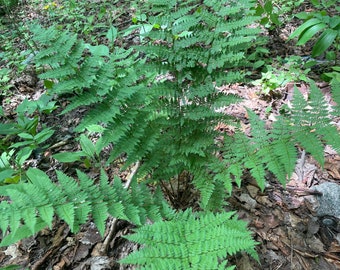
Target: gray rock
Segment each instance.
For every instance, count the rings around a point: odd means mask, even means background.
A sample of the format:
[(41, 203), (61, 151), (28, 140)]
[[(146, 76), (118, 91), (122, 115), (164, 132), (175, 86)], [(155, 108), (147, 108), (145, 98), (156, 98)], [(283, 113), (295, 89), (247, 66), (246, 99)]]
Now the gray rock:
[(317, 196), (318, 203), (319, 205), (316, 210), (318, 216), (323, 216), (327, 215), (336, 217), (336, 218), (340, 219), (340, 185), (335, 183), (329, 183), (327, 182), (315, 187), (315, 190), (320, 192), (324, 195), (320, 196)]

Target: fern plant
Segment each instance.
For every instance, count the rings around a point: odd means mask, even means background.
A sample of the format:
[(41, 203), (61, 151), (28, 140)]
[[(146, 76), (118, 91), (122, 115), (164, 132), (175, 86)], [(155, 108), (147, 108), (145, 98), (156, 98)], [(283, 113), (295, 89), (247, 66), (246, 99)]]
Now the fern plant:
[[(117, 178), (111, 186), (103, 173), (98, 184), (79, 171), (78, 182), (60, 172), (56, 173), (59, 181), (56, 185), (42, 172), (32, 169), (28, 172), (31, 182), (0, 187), (0, 194), (12, 200), (3, 201), (0, 206), (4, 219), (0, 223), (2, 232), (11, 231), (2, 241), (2, 245), (6, 245), (38, 231), (45, 226), (50, 226), (54, 214), (65, 220), (75, 232), (90, 213), (102, 234), (108, 214), (142, 226), (131, 239), (146, 245), (144, 250), (122, 262), (139, 264), (143, 269), (170, 269), (172, 263), (180, 269), (199, 269), (199, 262), (207, 263), (204, 269), (221, 269), (226, 266), (221, 261), (225, 256), (244, 249), (252, 254), (253, 243), (243, 223), (231, 217), (232, 213), (214, 213), (222, 210), (224, 200), (234, 181), (240, 186), (242, 172), (248, 168), (263, 190), (266, 171), (270, 170), (283, 184), (292, 172), (298, 156), (294, 146), (298, 144), (313, 154), (322, 165), (324, 144), (331, 144), (335, 149), (339, 150), (339, 134), (331, 124), (330, 111), (316, 86), (312, 84), (310, 100), (306, 101), (297, 90), (292, 108), (287, 110), (287, 114), (279, 117), (270, 131), (266, 129), (264, 123), (252, 111), (248, 112), (252, 131), (251, 138), (241, 132), (225, 137), (222, 147), (215, 140), (219, 134), (214, 127), (220, 122), (236, 124), (236, 120), (222, 113), (220, 109), (238, 101), (238, 97), (222, 93), (217, 87), (223, 84), (246, 80), (247, 70), (253, 67), (252, 57), (260, 30), (251, 26), (258, 18), (253, 15), (251, 0), (231, 1), (171, 1), (149, 0), (141, 9), (141, 14), (132, 20), (137, 24), (122, 33), (127, 34), (134, 30), (139, 29), (140, 44), (130, 49), (118, 48), (111, 50), (104, 45), (94, 46), (86, 44), (67, 31), (62, 32), (53, 27), (45, 29), (35, 25), (32, 29), (38, 52), (35, 56), (35, 64), (45, 69), (40, 75), (51, 94), (71, 94), (70, 104), (63, 113), (85, 105), (90, 109), (76, 130), (80, 132), (90, 125), (103, 125), (104, 131), (100, 142), (102, 147), (111, 143), (113, 147), (108, 163), (125, 153), (126, 167), (138, 161), (141, 165), (129, 191), (123, 189)], [(159, 192), (154, 195), (149, 193), (146, 184), (161, 184), (167, 198), (171, 197), (167, 188), (175, 180), (179, 187), (184, 178), (200, 192), (199, 200), (201, 213), (194, 214), (190, 211), (174, 214)], [(158, 242), (158, 251), (149, 246), (155, 238)], [(152, 226), (144, 225), (147, 219), (156, 221)], [(225, 240), (227, 247), (220, 245), (218, 237)], [(222, 150), (224, 154), (224, 161), (216, 154)], [(163, 231), (169, 232), (165, 237), (161, 238)], [(163, 263), (159, 257), (168, 258)], [(96, 154), (101, 146), (96, 145)], [(211, 235), (218, 236), (211, 240)]]
[[(250, 8), (253, 2), (246, 0), (226, 3), (215, 1), (186, 1), (178, 2), (148, 1), (143, 8), (152, 10), (144, 21), (137, 22), (133, 29), (139, 28), (142, 44), (128, 50), (118, 49), (111, 53), (107, 47), (86, 45), (66, 32), (60, 33), (53, 27), (44, 32), (38, 27), (33, 29), (36, 42), (44, 46), (35, 57), (36, 63), (42, 65), (50, 64), (51, 69), (41, 74), (40, 79), (59, 80), (49, 90), (58, 94), (68, 93), (77, 94), (63, 113), (83, 105), (94, 105), (78, 127), (78, 132), (93, 124), (103, 124), (106, 129), (103, 135), (103, 145), (110, 143), (115, 145), (108, 162), (110, 162), (123, 153), (127, 154), (126, 167), (139, 160), (144, 161), (139, 171), (139, 177), (152, 175), (151, 182), (174, 179), (184, 172), (189, 172), (193, 177), (193, 183), (201, 192), (201, 206), (206, 209), (219, 207), (210, 200), (213, 193), (220, 193), (223, 189), (223, 170), (211, 178), (209, 166), (216, 168), (219, 161), (215, 154), (217, 150), (215, 139), (218, 134), (214, 127), (221, 121), (230, 121), (229, 117), (218, 111), (222, 107), (238, 101), (237, 97), (221, 93), (216, 88), (222, 84), (245, 80), (246, 70), (253, 65), (247, 58), (247, 53), (253, 48), (260, 30), (249, 26), (256, 21), (257, 17), (253, 16)], [(91, 56), (83, 56), (86, 51)]]

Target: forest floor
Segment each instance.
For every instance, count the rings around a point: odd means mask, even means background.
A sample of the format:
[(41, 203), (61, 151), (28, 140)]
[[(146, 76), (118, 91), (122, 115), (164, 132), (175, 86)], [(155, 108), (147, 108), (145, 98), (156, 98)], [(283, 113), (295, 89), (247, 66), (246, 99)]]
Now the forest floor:
[[(237, 210), (240, 218), (247, 221), (255, 239), (259, 244), (256, 248), (260, 258), (261, 266), (246, 254), (235, 255), (231, 260), (239, 270), (261, 269), (276, 270), (322, 269), (327, 270), (340, 269), (340, 220), (333, 216), (320, 216), (317, 212), (318, 197), (323, 196), (314, 188), (324, 183), (334, 183), (340, 186), (340, 156), (330, 148), (325, 149), (325, 164), (323, 168), (312, 158), (302, 151), (294, 174), (285, 188), (269, 175), (267, 188), (262, 192), (251, 177), (245, 176), (241, 188), (234, 187), (232, 195), (228, 200), (228, 210)], [(130, 232), (133, 226), (120, 220), (113, 229), (110, 218), (107, 222), (107, 230), (103, 239), (91, 221), (82, 226), (78, 234), (71, 233), (69, 228), (61, 220), (55, 220), (53, 228), (44, 230), (36, 235), (11, 246), (0, 249), (0, 267), (20, 265), (19, 269), (51, 269), (55, 270), (68, 269), (82, 270), (87, 269), (134, 269), (126, 266), (120, 266), (117, 261), (139, 247), (121, 237)], [(72, 131), (85, 112), (79, 109), (65, 115), (58, 115), (67, 104), (67, 98), (58, 99), (59, 108), (50, 115), (45, 116), (40, 121), (55, 130), (52, 146), (40, 155), (29, 160), (25, 166), (38, 168), (48, 173), (58, 169), (72, 175), (79, 164), (59, 164), (50, 154), (62, 151), (76, 151), (80, 148)], [(245, 107), (253, 110), (270, 124), (274, 119), (282, 105), (291, 102), (294, 82), (275, 89), (275, 95), (262, 96), (260, 86), (242, 84), (226, 85), (222, 91), (238, 94), (245, 100), (241, 103), (225, 109), (227, 113), (237, 116), (247, 129), (247, 116)], [(15, 117), (15, 109), (25, 98), (37, 100), (45, 91), (43, 84), (33, 70), (27, 70), (11, 81), (12, 87), (6, 92), (10, 95), (3, 99), (2, 105), (7, 118)], [(273, 58), (279, 56), (283, 58), (294, 55), (310, 55), (310, 47), (298, 48), (291, 42), (287, 42), (287, 38), (297, 26), (289, 22), (283, 27), (267, 34), (270, 41), (268, 46)], [(331, 103), (329, 84), (319, 81), (318, 85), (325, 95), (326, 99)], [(130, 171), (119, 171), (119, 161), (111, 169), (113, 173), (119, 173), (122, 179), (126, 178)], [(296, 85), (305, 96), (309, 93), (308, 84), (302, 82)], [(228, 127), (220, 126), (221, 132), (228, 132)], [(340, 128), (340, 117), (333, 121)], [(27, 6), (30, 13), (34, 18), (34, 11)], [(88, 171), (89, 175), (98, 173)]]

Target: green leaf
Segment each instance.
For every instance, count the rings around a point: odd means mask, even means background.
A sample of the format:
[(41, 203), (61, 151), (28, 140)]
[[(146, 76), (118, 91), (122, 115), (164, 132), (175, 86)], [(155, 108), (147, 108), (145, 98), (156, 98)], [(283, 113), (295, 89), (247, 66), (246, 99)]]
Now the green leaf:
[(111, 26), (107, 32), (106, 36), (112, 44), (116, 39), (118, 34), (118, 31), (116, 27), (112, 26)]
[(53, 157), (54, 158), (60, 162), (71, 162), (80, 161), (82, 157), (84, 157), (86, 155), (83, 151), (80, 151), (76, 152), (65, 152), (54, 154)]
[(295, 44), (298, 45), (303, 45), (307, 42), (318, 32), (323, 29), (327, 27), (327, 25), (323, 23), (319, 23), (312, 26), (307, 29), (301, 34), (297, 43)]
[(94, 133), (102, 133), (106, 130), (103, 126), (95, 124), (93, 124), (86, 127), (86, 128), (89, 132)]
[(80, 144), (83, 151), (86, 155), (87, 156), (91, 158), (94, 157), (95, 153), (95, 147), (91, 140), (83, 134), (80, 137)]
[(28, 228), (31, 230), (32, 234), (36, 233), (35, 232), (35, 225), (37, 220), (36, 217), (35, 207), (28, 207), (24, 209), (23, 210), (21, 213), (23, 219)]
[(316, 24), (322, 23), (323, 22), (316, 18), (311, 18), (313, 19), (310, 19), (297, 28), (289, 37), (289, 40), (299, 36), (307, 29), (311, 27)]
[(33, 136), (31, 134), (27, 133), (19, 133), (18, 136), (24, 139), (32, 140), (33, 138)]
[(338, 35), (338, 31), (332, 29), (328, 29), (324, 31), (315, 44), (312, 51), (312, 56), (315, 57), (319, 56), (327, 50), (332, 44), (335, 39)]
[(330, 21), (330, 27), (335, 30), (340, 30), (339, 28), (340, 24), (340, 16), (335, 16), (337, 17), (332, 17)]
[(280, 25), (281, 23), (280, 18), (279, 20), (279, 15), (278, 14), (274, 14), (274, 13), (270, 15), (270, 18), (272, 22), (276, 25)]
[(51, 80), (44, 80), (44, 85), (46, 89), (52, 89), (54, 84), (55, 83)]
[(29, 168), (26, 173), (27, 177), (30, 179), (31, 183), (32, 183), (37, 186), (41, 186), (41, 182), (42, 183), (46, 184), (51, 182), (50, 178), (42, 171), (38, 169), (34, 168)]
[(151, 32), (153, 28), (153, 24), (143, 24), (140, 28), (140, 34), (141, 36), (145, 35), (150, 32)]
[(2, 135), (6, 135), (17, 134), (19, 129), (15, 123), (11, 123), (3, 124), (0, 123), (0, 134)]
[(36, 135), (34, 136), (34, 140), (39, 144), (44, 142), (48, 139), (54, 134), (54, 130), (53, 130), (49, 128), (48, 128), (46, 129), (45, 129), (40, 132)]
[(4, 179), (3, 183), (4, 182), (6, 184), (15, 184), (19, 183), (20, 179), (21, 179), (21, 175), (20, 174), (16, 174), (18, 175), (15, 175), (11, 177)]
[(29, 158), (32, 153), (33, 149), (30, 148), (30, 147), (26, 147), (18, 151), (16, 158), (16, 161), (21, 167), (25, 161)]
[(301, 12), (297, 14), (294, 16), (300, 19), (300, 20), (304, 20), (305, 21), (312, 18), (313, 16), (313, 15), (307, 12)]
[(272, 13), (273, 9), (272, 1), (271, 0), (267, 0), (264, 5), (264, 9), (267, 13), (271, 14), (269, 13)]
[(256, 61), (253, 65), (253, 68), (256, 69), (257, 69), (265, 64), (265, 61), (261, 60)]
[(10, 179), (15, 173), (15, 171), (11, 168), (10, 168), (0, 171), (0, 185), (1, 183), (1, 182), (7, 179)]
[(11, 166), (10, 160), (14, 153), (15, 152), (13, 148), (11, 151), (7, 152), (3, 152), (0, 157), (0, 169), (7, 168)]
[(32, 145), (33, 141), (25, 141), (21, 142), (18, 142), (11, 145), (10, 148), (15, 149), (17, 149), (23, 146), (25, 146)]

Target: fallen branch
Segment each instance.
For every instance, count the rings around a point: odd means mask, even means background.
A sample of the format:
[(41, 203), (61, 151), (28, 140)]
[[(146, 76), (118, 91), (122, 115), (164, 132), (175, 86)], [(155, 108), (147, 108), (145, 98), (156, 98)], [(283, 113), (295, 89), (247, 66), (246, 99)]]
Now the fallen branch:
[[(110, 225), (109, 231), (99, 251), (100, 255), (103, 256), (107, 253), (107, 251), (109, 244), (112, 239), (114, 234), (116, 231), (118, 220), (117, 218), (113, 218)], [(128, 175), (127, 180), (124, 187), (127, 189), (130, 187), (132, 180), (136, 173), (140, 165), (140, 161), (138, 161), (132, 169), (131, 173)]]

